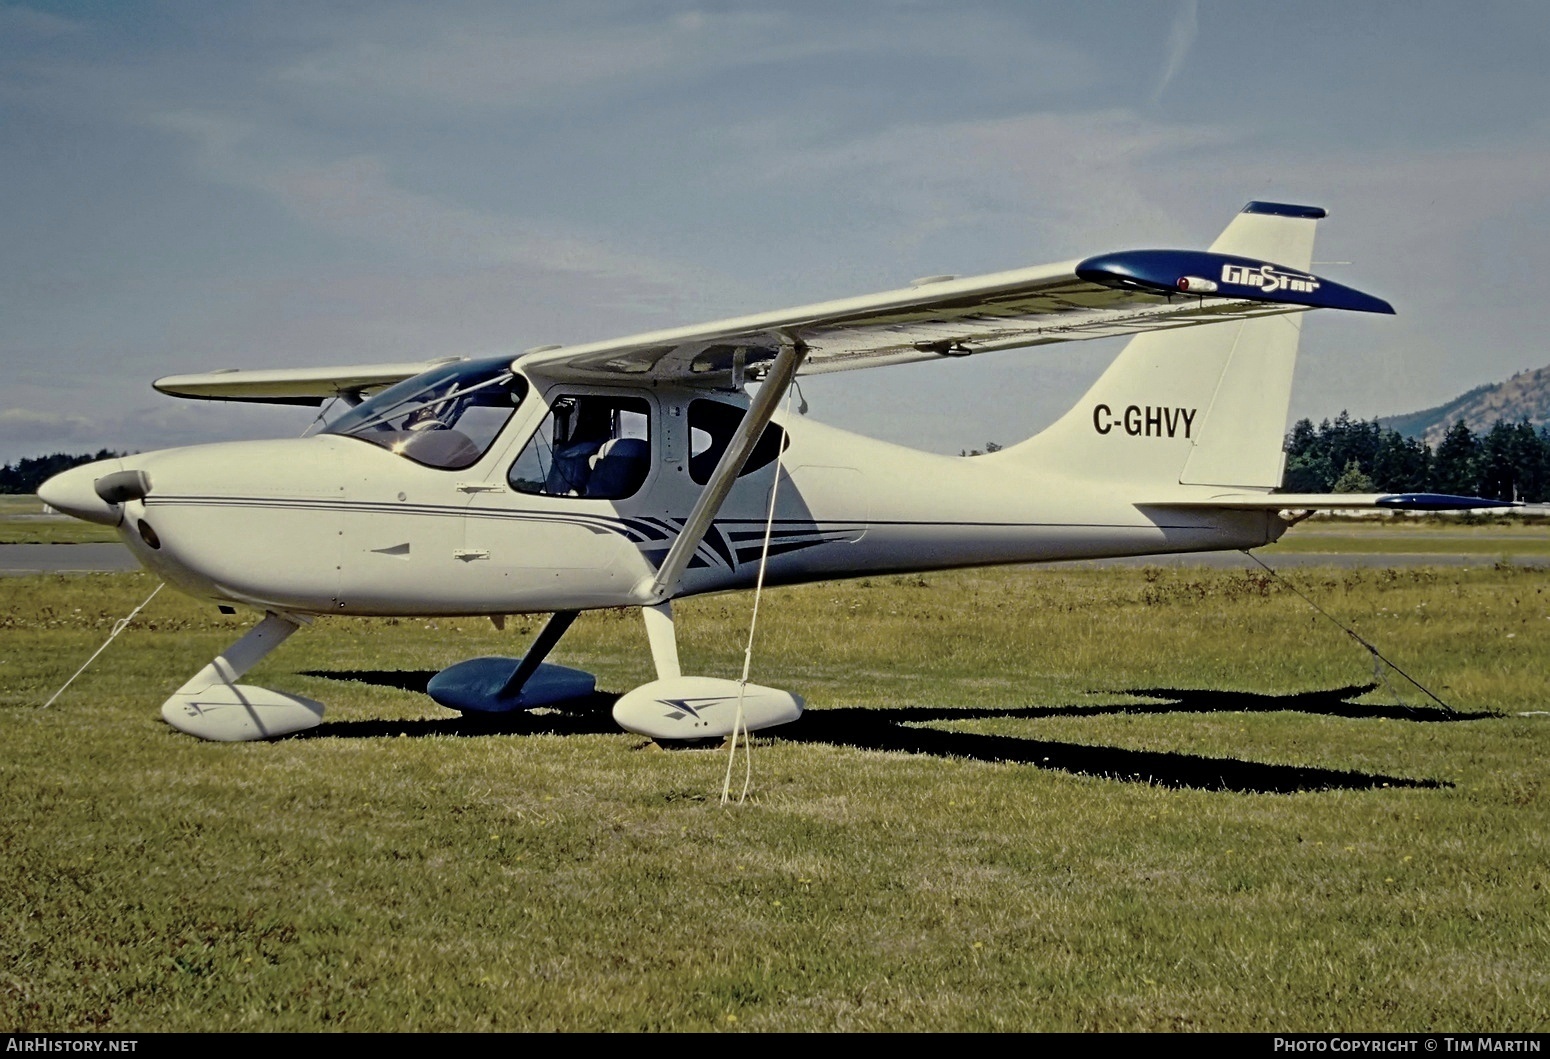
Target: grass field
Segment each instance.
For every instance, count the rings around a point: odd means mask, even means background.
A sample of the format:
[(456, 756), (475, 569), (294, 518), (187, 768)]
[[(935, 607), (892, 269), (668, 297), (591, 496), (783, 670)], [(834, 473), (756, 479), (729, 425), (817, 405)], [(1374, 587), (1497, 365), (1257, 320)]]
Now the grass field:
[(112, 527), (85, 522), (61, 515), (44, 515), (42, 503), (33, 495), (0, 495), (0, 544), (32, 544), (99, 543), (115, 541), (119, 538)]
[(1539, 557), (1550, 555), (1550, 522), (1542, 518), (1524, 518), (1480, 516), (1463, 521), (1448, 517), (1360, 519), (1318, 517), (1291, 528), (1279, 542), (1260, 551), (1267, 560), (1284, 553), (1494, 555), (1509, 560), (1516, 556)]
[[(411, 689), (452, 660), (520, 650), (537, 622), (321, 620), (267, 659), (250, 680), (327, 701), (330, 714), (313, 734), (266, 744), (209, 745), (175, 733), (156, 714), (166, 694), (250, 624), (165, 591), (52, 709), (42, 702), (154, 585), (146, 575), (16, 577), (0, 585), (0, 799), (0, 1024), (14, 1030), (914, 1030), (1542, 1030), (1550, 1026), (1550, 716), (1550, 572), (1507, 567), (1297, 571), (1286, 576), (1452, 704), (1450, 716), (1411, 688), (1374, 687), (1367, 653), (1268, 576), (1187, 568), (1057, 572), (1024, 568), (819, 585), (767, 594), (753, 678), (807, 695), (805, 717), (756, 741), (749, 803), (721, 808), (723, 753), (659, 750), (611, 725), (605, 694), (588, 709), (520, 716), (499, 727), (468, 724)], [(652, 677), (638, 615), (585, 614), (555, 654), (616, 694)], [(740, 594), (687, 601), (679, 609), (686, 669), (735, 677), (751, 599)]]

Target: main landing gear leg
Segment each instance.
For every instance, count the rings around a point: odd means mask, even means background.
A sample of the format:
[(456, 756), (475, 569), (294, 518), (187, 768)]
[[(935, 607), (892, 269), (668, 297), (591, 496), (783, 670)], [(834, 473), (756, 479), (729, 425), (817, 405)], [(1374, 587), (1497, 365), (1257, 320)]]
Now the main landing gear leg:
[(657, 674), (659, 680), (678, 678), (681, 672), (676, 643), (675, 629), (670, 600), (659, 604), (643, 607), (642, 612)]
[(556, 611), (539, 633), (526, 655), (519, 659), (493, 656), (476, 658), (457, 663), (436, 674), (427, 684), (427, 694), (440, 705), (460, 712), (486, 714), (525, 710), (589, 696), (595, 692), (595, 678), (587, 672), (542, 662), (578, 616), (578, 611)]
[(197, 737), (215, 741), (247, 741), (273, 738), (314, 727), (321, 722), (324, 706), (313, 700), (235, 682), (302, 626), (301, 620), (271, 612), (256, 626), (187, 681), (162, 706), (162, 717), (174, 728)]

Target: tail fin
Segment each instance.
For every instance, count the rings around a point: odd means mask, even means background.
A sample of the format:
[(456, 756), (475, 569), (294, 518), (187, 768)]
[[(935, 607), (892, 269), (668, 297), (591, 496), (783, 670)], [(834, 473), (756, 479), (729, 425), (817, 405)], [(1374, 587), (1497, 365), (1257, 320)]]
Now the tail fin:
[[(1283, 440), (1302, 316), (1294, 313), (1141, 334), (1133, 338), (1077, 405), (1043, 432), (1004, 451), (1006, 458), (1057, 467), (1079, 465), (1092, 475), (1110, 480), (1151, 484), (1174, 483), (1268, 489), (1281, 484)], [(1323, 209), (1252, 201), (1230, 224), (1209, 249), (1305, 270), (1310, 266), (1315, 225)]]

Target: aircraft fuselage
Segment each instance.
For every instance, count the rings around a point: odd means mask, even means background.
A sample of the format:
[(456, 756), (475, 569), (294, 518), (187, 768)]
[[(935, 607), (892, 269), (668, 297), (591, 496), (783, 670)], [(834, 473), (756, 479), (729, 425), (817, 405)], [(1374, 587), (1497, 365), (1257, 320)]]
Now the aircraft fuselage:
[[(649, 454), (643, 480), (631, 495), (607, 499), (525, 492), (514, 486), (517, 463), (557, 400), (559, 386), (542, 393), (535, 387), (476, 463), (460, 469), (428, 466), (356, 437), (335, 435), (207, 445), (139, 454), (121, 462), (149, 476), (149, 493), (121, 504), (120, 535), (145, 566), (194, 595), (266, 609), (306, 614), (397, 615), (500, 614), (641, 605), (655, 571), (702, 490), (686, 408), (704, 390), (580, 388), (583, 396), (623, 395), (649, 409)], [(919, 452), (801, 419), (775, 418), (787, 436), (770, 535), (766, 581), (773, 584), (954, 567), (1255, 547), (1276, 539), (1286, 525), (1265, 512), (1197, 512), (1148, 508), (1099, 481), (1028, 464), (1007, 451), (963, 459)], [(777, 464), (770, 462), (738, 479), (686, 570), (678, 595), (744, 588), (755, 583)], [(102, 464), (73, 471), (86, 483), (105, 474)], [(744, 408), (744, 394), (724, 394), (717, 399)]]

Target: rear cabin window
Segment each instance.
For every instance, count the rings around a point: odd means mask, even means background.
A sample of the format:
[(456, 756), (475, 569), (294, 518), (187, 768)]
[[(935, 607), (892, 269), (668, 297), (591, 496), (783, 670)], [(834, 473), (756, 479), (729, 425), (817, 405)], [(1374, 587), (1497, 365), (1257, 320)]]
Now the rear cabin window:
[[(697, 399), (690, 402), (688, 413), (690, 447), (689, 474), (696, 484), (705, 485), (747, 412), (744, 408), (711, 399)], [(775, 460), (786, 441), (784, 429), (771, 422), (765, 428), (737, 476), (744, 476), (767, 466)]]

